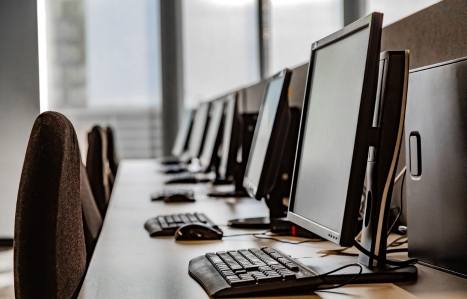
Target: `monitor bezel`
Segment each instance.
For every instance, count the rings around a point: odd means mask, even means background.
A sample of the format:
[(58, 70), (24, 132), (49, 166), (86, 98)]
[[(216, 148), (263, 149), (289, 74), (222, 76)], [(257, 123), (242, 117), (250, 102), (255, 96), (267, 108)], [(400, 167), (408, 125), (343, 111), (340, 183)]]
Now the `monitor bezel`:
[[(209, 124), (210, 118), (211, 103), (209, 102), (201, 102), (198, 106), (196, 113), (193, 120), (193, 125), (191, 134), (188, 146), (188, 154), (191, 159), (198, 159), (200, 156), (202, 152), (206, 135), (207, 129)], [(193, 134), (193, 130), (195, 127), (195, 123), (197, 115), (200, 113), (200, 110), (203, 105), (207, 105), (207, 113), (206, 118), (202, 120), (203, 122), (203, 131), (201, 134), (201, 139), (198, 148), (194, 149), (196, 151), (196, 155), (191, 153), (192, 149), (190, 148), (191, 144), (193, 141), (193, 137), (195, 137)]]
[[(290, 80), (292, 75), (292, 71), (288, 69), (284, 70), (273, 76), (268, 81), (263, 96), (263, 100), (260, 109), (250, 150), (249, 158), (246, 167), (243, 182), (243, 186), (249, 195), (257, 199), (263, 199), (272, 190), (276, 178), (279, 172), (280, 164), (280, 159), (274, 161), (274, 157), (282, 156), (285, 146), (283, 138), (284, 134), (287, 134), (288, 128), (290, 121), (290, 112), (288, 100), (288, 96)], [(282, 86), (276, 114), (271, 132), (271, 137), (269, 141), (264, 160), (272, 163), (263, 163), (259, 180), (257, 184), (248, 177), (248, 171), (251, 164), (252, 153), (255, 148), (256, 141), (260, 123), (269, 86), (269, 84), (280, 78), (284, 78)], [(284, 113), (284, 115), (278, 115), (278, 111)]]
[[(210, 107), (209, 116), (208, 116), (210, 120), (208, 125), (206, 126), (203, 146), (201, 152), (199, 156), (199, 162), (202, 167), (207, 171), (213, 164), (215, 155), (217, 155), (218, 147), (220, 141), (218, 136), (223, 134), (223, 122), (225, 118), (225, 113), (224, 113), (227, 96), (222, 97), (217, 99), (210, 102)], [(210, 114), (214, 113), (213, 112), (216, 104), (220, 103), (222, 106), (218, 127), (215, 133), (216, 136), (214, 137), (213, 142), (212, 151), (206, 154), (209, 156), (208, 161), (204, 161), (203, 155), (206, 148), (206, 143), (211, 126), (214, 125), (213, 121), (215, 116)]]
[[(352, 246), (356, 231), (366, 168), (369, 144), (368, 137), (372, 125), (377, 89), (382, 21), (383, 17), (382, 13), (373, 13), (314, 43), (312, 47), (307, 79), (297, 150), (293, 175), (288, 215), (289, 220), (324, 238), (342, 246)], [(310, 93), (310, 85), (312, 78), (316, 50), (317, 51), (368, 27), (370, 28), (363, 84), (352, 160), (345, 205), (343, 223), (340, 232), (335, 231), (294, 212), (294, 208), (297, 184), (297, 179), (300, 167), (304, 137), (306, 135), (307, 117)]]
[[(192, 129), (194, 117), (196, 113), (196, 109), (186, 109), (184, 114), (184, 118), (177, 134), (177, 136), (172, 149), (171, 153), (173, 157), (181, 157), (186, 151), (188, 147), (191, 129)], [(184, 139), (181, 151), (179, 152), (178, 153), (178, 148), (175, 147), (178, 145), (179, 139), (183, 138)], [(188, 122), (188, 124), (186, 123), (184, 122)]]
[[(220, 179), (227, 179), (234, 174), (234, 168), (236, 161), (239, 146), (241, 143), (240, 139), (241, 135), (241, 124), (240, 115), (238, 109), (238, 92), (235, 92), (228, 95), (225, 100), (224, 123), (224, 127), (222, 143), (222, 154), (220, 158), (219, 167), (218, 171)], [(227, 124), (228, 114), (227, 116), (229, 105), (233, 101), (233, 116), (231, 125)], [(224, 155), (224, 146), (225, 148), (224, 140), (226, 133), (229, 137), (228, 147), (227, 151), (227, 155)], [(226, 131), (230, 128), (230, 132)]]

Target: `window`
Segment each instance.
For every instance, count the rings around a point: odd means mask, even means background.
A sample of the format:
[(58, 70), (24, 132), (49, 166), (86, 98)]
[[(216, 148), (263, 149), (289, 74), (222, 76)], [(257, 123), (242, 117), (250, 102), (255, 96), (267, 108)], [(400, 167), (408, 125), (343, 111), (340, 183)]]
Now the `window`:
[(185, 106), (194, 107), (201, 101), (209, 100), (233, 90), (256, 83), (259, 79), (259, 62), (257, 30), (257, 15), (256, 0), (184, 0), (183, 5), (183, 25), (184, 78)]

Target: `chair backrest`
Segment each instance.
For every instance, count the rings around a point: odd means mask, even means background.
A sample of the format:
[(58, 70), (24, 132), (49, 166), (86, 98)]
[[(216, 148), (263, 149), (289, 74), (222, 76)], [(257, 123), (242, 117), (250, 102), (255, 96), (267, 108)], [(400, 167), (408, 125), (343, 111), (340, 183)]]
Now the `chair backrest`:
[(75, 298), (78, 291), (86, 270), (86, 249), (83, 225), (83, 217), (82, 204), (80, 197), (80, 157), (77, 137), (72, 125), (66, 117), (56, 112), (46, 112), (39, 115), (33, 126), (24, 161), (18, 194), (15, 223), (14, 266), (15, 294), (16, 298)]
[(102, 217), (104, 219), (110, 198), (111, 190), (113, 184), (113, 176), (110, 170), (107, 154), (107, 136), (105, 130), (98, 126), (94, 126), (88, 134), (88, 149), (86, 163), (86, 168), (92, 192)]
[(115, 178), (117, 173), (118, 167), (118, 157), (116, 151), (115, 137), (114, 134), (113, 130), (111, 127), (107, 127), (106, 131), (107, 135), (107, 141), (108, 145), (107, 150), (107, 155), (109, 162), (109, 166), (114, 178)]
[(90, 261), (99, 236), (103, 221), (101, 215), (94, 198), (89, 182), (85, 166), (80, 162), (80, 191), (83, 213), (83, 221), (87, 258), (88, 264)]

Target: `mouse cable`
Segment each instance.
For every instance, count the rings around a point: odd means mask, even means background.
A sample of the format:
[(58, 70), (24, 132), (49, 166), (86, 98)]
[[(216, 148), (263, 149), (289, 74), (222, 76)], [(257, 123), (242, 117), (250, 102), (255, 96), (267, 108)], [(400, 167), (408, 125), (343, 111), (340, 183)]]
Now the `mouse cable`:
[(262, 234), (256, 234), (252, 235), (256, 238), (261, 239), (267, 239), (277, 241), (277, 242), (289, 244), (296, 245), (304, 243), (313, 242), (318, 242), (325, 241), (322, 239), (309, 239), (302, 241), (294, 241), (282, 240), (275, 237), (278, 236), (291, 236), (288, 234), (282, 234), (284, 235), (279, 234), (271, 235), (267, 235), (264, 233)]
[(391, 242), (387, 245), (387, 248), (393, 247), (397, 247), (402, 245), (408, 242), (407, 237), (407, 236), (404, 235), (397, 238)]
[(397, 222), (402, 214), (403, 210), (403, 193), (404, 183), (406, 175), (406, 171), (407, 167), (405, 166), (397, 176), (394, 181), (394, 185), (402, 178), (401, 184), (400, 195), (400, 207), (399, 212), (394, 221), (388, 230), (387, 234), (389, 235), (394, 226)]
[(392, 260), (380, 257), (371, 252), (364, 248), (361, 244), (356, 241), (354, 241), (354, 246), (361, 252), (373, 259), (386, 264), (396, 266), (402, 266), (402, 267), (417, 263), (419, 259), (416, 259), (412, 258), (404, 261), (400, 261)]
[(264, 235), (265, 235), (268, 231), (269, 233), (269, 230), (261, 233), (246, 233), (238, 234), (228, 235), (224, 235), (223, 238), (229, 237), (246, 236)]
[(323, 274), (318, 275), (318, 277), (325, 277), (330, 275), (343, 269), (351, 267), (359, 267), (359, 272), (357, 273), (348, 280), (343, 283), (329, 287), (318, 288), (314, 291), (320, 291), (334, 289), (342, 287), (350, 283), (356, 279), (361, 275), (363, 271), (363, 267), (359, 264), (357, 263), (354, 263), (346, 265), (343, 266)]

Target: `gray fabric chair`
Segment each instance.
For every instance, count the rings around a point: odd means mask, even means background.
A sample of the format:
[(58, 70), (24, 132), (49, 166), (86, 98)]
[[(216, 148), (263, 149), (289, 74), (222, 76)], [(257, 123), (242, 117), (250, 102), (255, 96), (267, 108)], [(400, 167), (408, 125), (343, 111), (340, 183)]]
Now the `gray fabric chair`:
[(86, 168), (92, 192), (102, 217), (103, 219), (106, 213), (110, 198), (114, 178), (110, 169), (107, 154), (107, 149), (108, 145), (106, 131), (99, 126), (94, 126), (88, 134), (88, 149), (86, 163)]
[(33, 126), (24, 161), (18, 194), (16, 211), (14, 243), (14, 274), (15, 294), (16, 298), (24, 299), (33, 298), (75, 298), (78, 292), (86, 271), (86, 246), (83, 222), (83, 205), (80, 194), (80, 157), (77, 137), (72, 125), (66, 117), (56, 112), (46, 112), (39, 115)]

